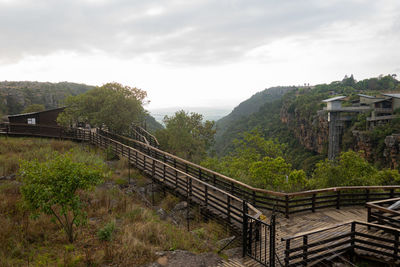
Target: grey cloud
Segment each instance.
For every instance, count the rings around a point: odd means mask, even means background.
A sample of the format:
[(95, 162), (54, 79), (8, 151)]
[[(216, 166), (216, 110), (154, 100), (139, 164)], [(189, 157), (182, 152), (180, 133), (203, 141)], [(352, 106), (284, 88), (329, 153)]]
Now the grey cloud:
[[(378, 9), (378, 1), (341, 0), (331, 1), (309, 0), (298, 1), (256, 0), (207, 0), (135, 1), (131, 0), (105, 1), (98, 3), (94, 1), (42, 0), (23, 1), (20, 5), (0, 4), (0, 62), (15, 62), (27, 55), (45, 55), (62, 50), (89, 53), (95, 49), (124, 58), (132, 58), (148, 53), (157, 53), (168, 63), (183, 63), (212, 64), (237, 60), (249, 50), (283, 37), (289, 37), (295, 35), (309, 35), (321, 28), (338, 21), (350, 21), (365, 20)], [(163, 7), (163, 13), (152, 16), (145, 16), (147, 10), (158, 7)]]

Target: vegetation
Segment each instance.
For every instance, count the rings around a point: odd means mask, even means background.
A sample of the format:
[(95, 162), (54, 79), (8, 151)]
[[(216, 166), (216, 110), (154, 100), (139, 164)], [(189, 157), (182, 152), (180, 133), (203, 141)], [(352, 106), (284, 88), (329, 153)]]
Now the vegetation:
[[(97, 186), (91, 191), (85, 191), (79, 190), (78, 194), (82, 202), (82, 211), (87, 214), (88, 221), (76, 229), (76, 238), (71, 245), (64, 233), (55, 222), (52, 215), (43, 214), (39, 217), (33, 219), (30, 211), (24, 203), (23, 196), (20, 192), (22, 185), (19, 180), (0, 180), (0, 224), (2, 228), (0, 235), (0, 252), (1, 266), (101, 266), (105, 265), (120, 266), (132, 266), (146, 264), (157, 259), (155, 252), (176, 249), (188, 250), (197, 253), (215, 251), (219, 248), (216, 241), (227, 237), (227, 231), (221, 226), (213, 222), (205, 223), (197, 218), (190, 225), (192, 232), (186, 231), (186, 225), (182, 226), (172, 224), (165, 220), (161, 220), (154, 210), (145, 207), (136, 193), (125, 191), (129, 171), (126, 159), (122, 159), (109, 164), (109, 169), (112, 173), (102, 185)], [(19, 159), (30, 160), (37, 158), (38, 162), (43, 163), (49, 159), (48, 155), (57, 151), (62, 154), (74, 153), (73, 161), (84, 162), (88, 160), (96, 162), (100, 160), (98, 154), (104, 159), (104, 154), (91, 147), (66, 141), (60, 141), (45, 139), (13, 138), (0, 138), (0, 166), (6, 166), (6, 175), (14, 174), (19, 171)], [(174, 196), (158, 194), (155, 198), (157, 207), (168, 207), (179, 201)], [(144, 186), (149, 182), (136, 171), (130, 170), (131, 178), (135, 180), (135, 184)], [(117, 180), (125, 180), (122, 186), (117, 185)], [(72, 147), (74, 152), (69, 152)]]
[(33, 216), (37, 216), (42, 213), (52, 216), (63, 229), (68, 237), (70, 244), (75, 240), (74, 228), (84, 223), (86, 219), (86, 215), (83, 211), (83, 203), (78, 193), (83, 192), (98, 184), (102, 181), (104, 167), (100, 162), (86, 161), (77, 161), (75, 156), (72, 151), (64, 154), (53, 153), (47, 161), (41, 163), (37, 160), (29, 161), (23, 161), (21, 164), (19, 174), (22, 178), (23, 185), (20, 188), (24, 202), (29, 210), (31, 211)]
[[(217, 122), (216, 142), (214, 148), (219, 156), (225, 156), (232, 152), (235, 148), (233, 140), (242, 138), (242, 134), (256, 129), (260, 130), (262, 136), (267, 140), (273, 138), (279, 142), (287, 144), (288, 148), (282, 157), (295, 168), (304, 170), (308, 175), (312, 174), (315, 164), (326, 157), (327, 149), (327, 134), (324, 130), (327, 126), (322, 125), (317, 111), (322, 109), (323, 105), (322, 100), (337, 95), (345, 95), (352, 99), (357, 98), (356, 94), (362, 93), (372, 95), (378, 95), (382, 92), (395, 92), (400, 91), (400, 82), (392, 75), (388, 75), (357, 81), (351, 76), (335, 82), (308, 87), (271, 88), (254, 95), (234, 109), (231, 114)], [(383, 141), (386, 136), (399, 131), (397, 122), (393, 121), (391, 125), (384, 125), (385, 130), (380, 133), (373, 145), (376, 149), (376, 158), (370, 158), (371, 162), (378, 162), (381, 166), (385, 166), (383, 156)], [(365, 131), (366, 120), (360, 116), (360, 120), (354, 120), (344, 133), (345, 138), (342, 143), (342, 150), (355, 149), (352, 131), (356, 129)], [(243, 108), (253, 104), (256, 108), (251, 109)]]
[[(61, 105), (65, 97), (70, 95), (74, 96), (85, 92), (95, 87), (83, 84), (79, 84), (66, 82), (53, 83), (45, 82), (35, 82), (23, 81), (19, 82), (15, 81), (5, 81), (0, 83), (0, 113), (12, 115), (22, 113), (24, 109), (33, 104), (42, 105), (47, 109), (56, 108)], [(33, 112), (38, 110), (33, 110)]]
[(202, 115), (195, 113), (188, 113), (182, 110), (175, 113), (175, 115), (171, 117), (166, 116), (164, 119), (165, 129), (156, 132), (156, 136), (162, 148), (167, 151), (178, 156), (193, 162), (199, 162), (206, 157), (207, 151), (213, 143), (214, 139), (215, 130), (213, 130), (214, 122), (210, 121), (203, 122), (203, 118)]
[(337, 161), (331, 161), (327, 160), (317, 163), (314, 173), (310, 182), (313, 188), (322, 188), (340, 186), (356, 186), (379, 185), (396, 185), (400, 184), (400, 175), (398, 171), (389, 169), (379, 170), (365, 160), (362, 156), (362, 152), (347, 151), (342, 153)]
[(149, 101), (146, 101), (147, 93), (140, 89), (122, 85), (117, 83), (108, 83), (100, 87), (97, 87), (81, 95), (68, 97), (65, 102), (67, 106), (64, 112), (59, 115), (58, 122), (65, 126), (72, 125), (79, 122), (88, 123), (94, 127), (101, 127), (106, 126), (109, 130), (121, 133), (126, 132), (131, 124), (143, 120), (146, 113), (143, 107)]
[(278, 143), (274, 140), (265, 140), (259, 131), (247, 132), (243, 134), (243, 139), (235, 141), (235, 150), (228, 155), (222, 158), (209, 158), (201, 163), (203, 166), (218, 171), (255, 187), (280, 191), (298, 191), (306, 188), (307, 183), (305, 171), (299, 170), (294, 170), (291, 165), (284, 160), (282, 156), (287, 148), (287, 146)]
[(32, 104), (28, 106), (22, 111), (22, 113), (26, 113), (37, 112), (43, 111), (45, 110), (45, 106), (42, 104)]

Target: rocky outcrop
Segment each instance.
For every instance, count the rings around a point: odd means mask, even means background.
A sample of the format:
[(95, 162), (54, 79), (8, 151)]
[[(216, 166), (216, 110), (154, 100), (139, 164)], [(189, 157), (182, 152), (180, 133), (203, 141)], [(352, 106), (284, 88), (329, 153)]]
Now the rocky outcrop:
[(328, 124), (327, 117), (326, 113), (319, 113), (307, 118), (301, 115), (299, 111), (295, 110), (290, 113), (288, 107), (284, 104), (281, 109), (280, 116), (281, 122), (285, 123), (302, 145), (309, 150), (319, 153), (323, 153), (326, 151), (328, 140)]
[(400, 134), (392, 134), (394, 135), (387, 136), (385, 139), (385, 144), (384, 155), (383, 155), (388, 163), (390, 168), (398, 168), (400, 163)]

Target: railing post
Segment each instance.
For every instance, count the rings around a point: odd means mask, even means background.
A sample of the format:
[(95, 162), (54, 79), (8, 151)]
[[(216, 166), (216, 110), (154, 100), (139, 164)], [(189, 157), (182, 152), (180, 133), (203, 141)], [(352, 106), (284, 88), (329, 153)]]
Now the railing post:
[(289, 218), (289, 197), (286, 193), (285, 198), (285, 217), (288, 218)]
[(367, 210), (367, 221), (370, 223), (372, 220), (371, 207), (368, 207)]
[(315, 208), (316, 194), (313, 194), (312, 197), (312, 212), (315, 212)]
[(352, 222), (351, 225), (351, 253), (352, 257), (354, 256), (355, 244), (356, 227), (356, 223), (354, 222)]
[(308, 265), (307, 264), (307, 260), (308, 254), (307, 256), (308, 250), (308, 237), (309, 236), (305, 235), (303, 237), (303, 256), (304, 266)]
[(285, 261), (285, 266), (289, 266), (289, 258), (290, 252), (289, 254), (290, 246), (290, 239), (288, 239), (286, 240), (285, 249), (285, 256), (284, 263)]
[(205, 183), (205, 207), (207, 210), (208, 202), (208, 187)]
[(231, 210), (231, 198), (228, 194), (227, 199), (227, 220), (229, 224), (231, 220), (230, 216)]
[(152, 177), (155, 178), (155, 161), (153, 158), (152, 163)]
[(397, 231), (395, 231), (394, 244), (394, 252), (393, 257), (394, 259), (392, 260), (396, 261), (398, 258), (399, 242), (399, 232)]
[(336, 204), (336, 209), (340, 209), (340, 197), (341, 191), (339, 190), (337, 191)]
[(366, 203), (369, 202), (370, 190), (368, 189), (366, 189)]
[(199, 179), (202, 180), (202, 171), (199, 167)]
[[(269, 251), (270, 259), (269, 258), (270, 263), (269, 266), (272, 267), (276, 266), (275, 265), (275, 234), (275, 214), (272, 214), (270, 224), (270, 253)], [(265, 252), (266, 254), (266, 251)]]
[(131, 149), (132, 148), (128, 147), (128, 170), (129, 174), (128, 179), (128, 183), (130, 186), (131, 178), (130, 166), (131, 164)]
[(390, 189), (390, 198), (394, 198), (394, 189), (392, 189), (394, 188)]
[(245, 200), (243, 200), (242, 203), (243, 207), (242, 208), (243, 215), (242, 213), (242, 256), (245, 257), (247, 253), (247, 242), (248, 228), (247, 230), (248, 224), (248, 218), (247, 216), (248, 208), (247, 204)]
[(252, 203), (255, 207), (256, 203), (256, 193), (253, 189), (252, 194)]

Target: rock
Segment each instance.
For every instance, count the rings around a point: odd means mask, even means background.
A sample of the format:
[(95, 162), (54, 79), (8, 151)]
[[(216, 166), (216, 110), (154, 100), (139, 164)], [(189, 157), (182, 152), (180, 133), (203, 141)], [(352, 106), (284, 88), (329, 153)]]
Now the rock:
[(177, 203), (173, 209), (175, 211), (177, 211), (182, 210), (187, 208), (188, 204), (186, 201), (181, 201), (183, 202), (179, 202), (178, 205)]
[(161, 220), (166, 220), (168, 216), (168, 214), (161, 208), (159, 209), (158, 209), (156, 213), (157, 213)]
[(158, 251), (154, 253), (156, 254), (154, 255), (161, 257), (165, 255), (166, 253), (166, 251)]
[(220, 240), (216, 243), (218, 247), (222, 248), (228, 244), (229, 243), (237, 237), (234, 236), (233, 236), (223, 239)]

